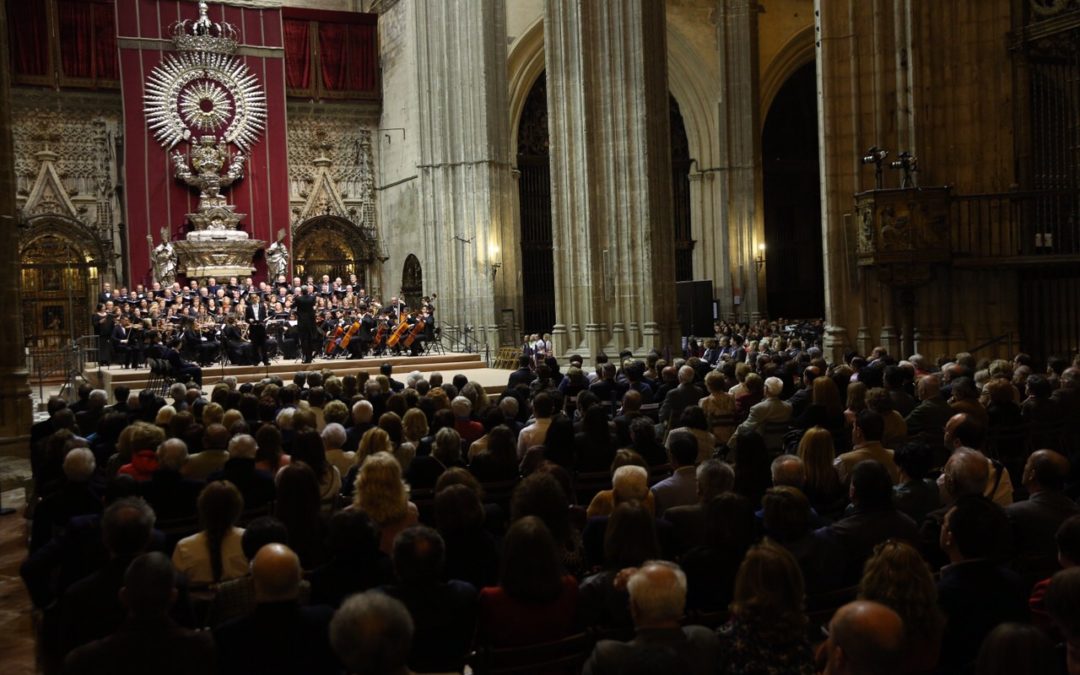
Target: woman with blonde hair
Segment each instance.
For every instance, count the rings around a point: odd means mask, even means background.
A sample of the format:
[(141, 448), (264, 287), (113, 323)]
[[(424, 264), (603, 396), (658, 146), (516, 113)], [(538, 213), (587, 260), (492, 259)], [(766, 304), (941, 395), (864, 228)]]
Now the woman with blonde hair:
[(735, 428), (735, 398), (724, 389), (725, 379), (720, 371), (712, 370), (705, 376), (705, 383), (709, 395), (699, 400), (698, 404), (705, 413), (708, 423), (709, 429), (719, 444), (726, 444)]
[(202, 414), (202, 423), (205, 428), (213, 424), (222, 424), (224, 417), (224, 408), (218, 403), (211, 402), (204, 407)]
[(906, 661), (898, 672), (913, 673), (931, 672), (938, 664), (945, 621), (937, 601), (937, 589), (929, 567), (916, 549), (906, 542), (891, 539), (877, 545), (872, 556), (865, 563), (858, 594), (859, 599), (878, 602), (891, 608), (900, 616), (907, 632), (907, 647), (904, 651)]
[(734, 597), (730, 607), (731, 618), (718, 631), (720, 644), (719, 673), (781, 673), (799, 675), (812, 675), (816, 673), (811, 646), (807, 637), (804, 582), (798, 563), (789, 551), (768, 540), (749, 549), (739, 568), (735, 583)]
[(835, 458), (835, 449), (833, 436), (828, 430), (820, 426), (813, 426), (804, 433), (799, 443), (797, 454), (805, 465), (806, 479), (803, 491), (817, 512), (833, 513), (838, 507), (842, 509), (846, 494), (833, 463)]
[(368, 515), (380, 530), (381, 538), (380, 549), (389, 555), (393, 550), (393, 542), (396, 535), (405, 529), (416, 524), (418, 520), (418, 512), (416, 506), (409, 500), (408, 485), (404, 482), (400, 465), (392, 455), (386, 452), (376, 452), (363, 460), (356, 479), (352, 508), (361, 510)]

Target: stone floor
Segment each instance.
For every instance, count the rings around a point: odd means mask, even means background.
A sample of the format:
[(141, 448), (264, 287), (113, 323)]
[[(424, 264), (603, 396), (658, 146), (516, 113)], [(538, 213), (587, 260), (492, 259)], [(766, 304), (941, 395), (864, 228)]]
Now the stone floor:
[[(30, 675), (36, 672), (34, 653), (35, 643), (32, 630), (31, 603), (17, 571), (26, 555), (27, 522), (22, 516), (22, 508), (17, 513), (0, 517), (0, 672), (4, 675)], [(21, 489), (3, 493), (5, 506), (22, 504), (25, 498)]]

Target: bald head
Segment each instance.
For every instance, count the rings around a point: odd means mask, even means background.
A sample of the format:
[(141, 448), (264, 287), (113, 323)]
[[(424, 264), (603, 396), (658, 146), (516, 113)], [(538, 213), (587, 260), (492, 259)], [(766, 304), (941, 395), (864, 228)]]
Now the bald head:
[(660, 626), (669, 624), (679, 625), (685, 608), (687, 584), (686, 576), (676, 564), (659, 561), (652, 561), (646, 563), (630, 577), (627, 587), (630, 598), (631, 611), (636, 627)]
[(937, 397), (940, 392), (940, 381), (938, 375), (927, 375), (918, 380), (917, 391), (919, 399), (924, 401)]
[(263, 546), (258, 552), (252, 562), (252, 574), (257, 602), (262, 603), (276, 602), (298, 598), (302, 572), (298, 556), (285, 545), (275, 543)]
[(1041, 448), (1030, 455), (1025, 465), (1023, 475), (1023, 485), (1032, 493), (1049, 490), (1054, 491), (1063, 490), (1070, 471), (1070, 463), (1066, 457), (1056, 452)]
[(841, 607), (834, 615), (830, 623), (829, 638), (826, 644), (828, 661), (824, 672), (828, 675), (884, 675), (895, 672), (904, 641), (904, 627), (900, 616), (890, 608), (878, 603), (866, 601), (856, 601)]
[(695, 378), (695, 371), (691, 366), (685, 365), (678, 370), (678, 381), (682, 384), (689, 384), (693, 382)]
[(953, 453), (948, 460), (944, 469), (945, 480), (944, 482), (946, 490), (953, 499), (969, 495), (980, 495), (984, 492), (989, 476), (989, 467), (985, 457), (979, 452), (965, 448), (961, 448)]

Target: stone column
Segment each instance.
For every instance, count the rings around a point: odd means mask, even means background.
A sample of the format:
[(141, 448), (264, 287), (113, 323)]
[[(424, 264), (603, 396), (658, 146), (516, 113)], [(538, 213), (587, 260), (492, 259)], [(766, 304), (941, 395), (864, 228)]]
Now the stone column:
[(763, 194), (760, 144), (761, 128), (759, 105), (758, 50), (758, 22), (759, 2), (755, 0), (717, 0), (717, 41), (721, 73), (719, 109), (720, 125), (719, 181), (722, 194), (719, 223), (728, 228), (729, 265), (734, 277), (733, 282), (742, 292), (742, 304), (737, 309), (743, 319), (755, 320), (766, 314), (764, 293), (766, 268), (762, 274), (754, 261), (759, 245), (764, 243)]
[(420, 211), (426, 274), (432, 274), (431, 288), (440, 295), (436, 310), (438, 319), (462, 331), (467, 327), (470, 343), (499, 346), (499, 313), (515, 295), (520, 253), (503, 246), (503, 241), (513, 241), (509, 229), (513, 227), (514, 183), (509, 160), (509, 127), (505, 3), (501, 0), (414, 0), (417, 31), (416, 56), (418, 80), (420, 157)]
[(28, 438), (32, 419), (32, 410), (22, 335), (19, 251), (19, 232), (16, 219), (16, 188), (11, 111), (12, 107), (6, 1), (0, 0), (0, 287), (8, 290), (0, 295), (0, 315), (9, 319), (7, 326), (0, 334), (0, 455), (29, 456)]
[(550, 140), (556, 303), (555, 347), (560, 356), (573, 351), (587, 356), (629, 348), (637, 354), (666, 347), (679, 349), (674, 297), (674, 258), (670, 166), (665, 3), (661, 0), (546, 0), (544, 18)]

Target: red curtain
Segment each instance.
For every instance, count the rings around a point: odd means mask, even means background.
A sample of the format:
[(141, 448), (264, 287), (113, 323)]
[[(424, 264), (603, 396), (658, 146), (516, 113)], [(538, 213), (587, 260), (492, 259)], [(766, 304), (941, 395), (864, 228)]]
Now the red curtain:
[(11, 64), (14, 74), (28, 76), (49, 76), (49, 45), (46, 6), (44, 2), (7, 2), (7, 8)]
[(318, 25), (319, 37), (319, 47), (322, 83), (325, 90), (332, 91), (340, 91), (346, 89), (348, 85), (348, 56), (346, 48), (347, 42), (347, 25), (323, 22)]
[(119, 80), (112, 2), (107, 1), (88, 2), (84, 0), (58, 0), (57, 5), (59, 25), (61, 69), (64, 76), (74, 78)]
[(311, 76), (311, 53), (309, 37), (309, 21), (303, 20), (285, 19), (283, 23), (285, 43), (285, 57), (286, 85), (289, 89), (308, 90), (312, 87)]
[(353, 91), (372, 91), (376, 88), (377, 56), (376, 30), (374, 25), (366, 25), (350, 24), (348, 28), (348, 41), (349, 69), (348, 88)]

